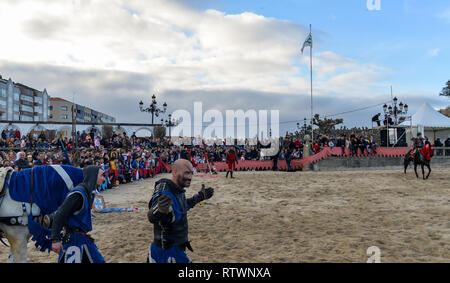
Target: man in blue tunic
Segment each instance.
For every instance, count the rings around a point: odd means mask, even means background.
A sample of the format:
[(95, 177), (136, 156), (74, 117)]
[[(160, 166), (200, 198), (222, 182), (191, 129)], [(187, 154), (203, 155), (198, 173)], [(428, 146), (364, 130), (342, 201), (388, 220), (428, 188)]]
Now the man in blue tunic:
[(191, 181), (193, 174), (193, 165), (187, 160), (183, 159), (179, 159), (172, 165), (172, 179), (162, 179), (155, 183), (155, 190), (149, 205), (148, 219), (154, 226), (154, 240), (150, 247), (147, 262), (150, 263), (190, 263), (191, 261), (185, 253), (187, 247), (192, 252), (192, 248), (188, 239), (188, 230), (187, 211), (198, 203), (213, 196), (214, 188), (207, 188), (203, 185), (201, 190), (191, 198), (186, 199), (185, 194), (185, 188), (190, 186)]
[[(105, 179), (104, 172), (99, 166), (87, 166), (83, 171), (84, 178), (82, 183), (69, 191), (63, 203), (58, 209), (54, 215), (53, 219), (51, 236), (52, 244), (52, 251), (59, 253), (58, 263), (104, 263), (105, 261), (91, 237), (87, 233), (92, 230), (91, 210), (94, 196), (93, 193), (96, 188), (104, 183)], [(64, 234), (60, 234), (64, 227)]]

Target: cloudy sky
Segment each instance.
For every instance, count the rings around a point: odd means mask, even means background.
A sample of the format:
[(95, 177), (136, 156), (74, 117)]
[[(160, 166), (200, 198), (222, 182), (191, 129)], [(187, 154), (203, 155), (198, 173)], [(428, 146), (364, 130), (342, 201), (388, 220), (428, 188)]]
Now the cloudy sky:
[[(314, 67), (314, 112), (323, 115), (331, 115), (382, 103), (390, 100), (390, 85), (399, 99), (409, 104), (412, 113), (426, 100), (435, 108), (443, 108), (449, 105), (449, 99), (437, 96), (450, 76), (450, 4), (444, 0), (431, 1), (409, 0), (381, 0), (381, 10), (375, 11), (368, 10), (366, 0), (281, 0), (277, 1), (261, 0), (58, 0), (0, 0), (0, 25), (2, 29), (2, 40), (0, 46), (0, 75), (41, 90), (46, 88), (50, 96), (61, 97), (95, 109), (114, 116), (120, 122), (149, 122), (150, 114), (138, 112), (138, 101), (143, 100), (147, 105), (155, 93), (158, 101), (168, 103), (170, 112), (180, 109), (193, 110), (193, 102), (202, 101), (204, 110), (215, 109), (224, 112), (228, 109), (280, 110), (280, 122), (300, 120), (310, 116), (309, 47), (303, 56), (300, 50), (312, 23)], [(346, 126), (371, 126), (370, 117), (383, 109), (379, 106), (363, 111), (340, 115)], [(281, 124), (281, 132), (295, 129), (295, 122)]]

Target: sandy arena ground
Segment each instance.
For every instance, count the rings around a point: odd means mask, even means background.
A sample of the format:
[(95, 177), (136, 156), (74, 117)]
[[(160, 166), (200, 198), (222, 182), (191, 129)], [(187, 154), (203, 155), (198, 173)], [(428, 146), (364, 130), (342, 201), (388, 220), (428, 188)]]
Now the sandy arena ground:
[[(204, 204), (195, 207), (189, 213), (190, 237), (195, 253), (188, 252), (189, 257), (196, 262), (366, 262), (368, 258), (366, 252), (369, 246), (377, 246), (381, 249), (381, 262), (450, 262), (450, 169), (434, 169), (429, 180), (417, 180), (410, 169), (406, 177), (401, 171), (311, 172), (237, 172), (233, 180), (225, 179), (225, 173), (220, 173), (218, 178), (207, 178), (195, 177), (187, 193), (188, 197), (198, 191), (202, 183), (215, 188), (215, 196)], [(120, 186), (103, 194), (107, 205), (111, 207), (135, 206), (143, 208), (143, 212), (96, 214), (94, 220), (94, 231), (91, 233), (107, 262), (145, 262), (149, 245), (153, 237), (153, 228), (146, 218), (147, 206), (156, 180), (171, 175), (165, 174), (157, 178)], [(57, 262), (57, 255), (38, 252), (29, 242), (29, 262)], [(10, 249), (0, 245), (0, 261), (6, 262)]]

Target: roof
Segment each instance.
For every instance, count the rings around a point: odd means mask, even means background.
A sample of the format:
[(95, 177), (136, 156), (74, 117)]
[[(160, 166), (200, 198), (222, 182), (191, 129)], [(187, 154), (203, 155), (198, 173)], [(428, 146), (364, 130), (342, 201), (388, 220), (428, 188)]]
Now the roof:
[[(412, 125), (415, 126), (421, 126), (433, 128), (450, 128), (450, 118), (440, 113), (433, 108), (429, 103), (425, 102), (412, 117)], [(411, 121), (406, 121), (400, 124), (402, 126), (411, 126)]]
[(52, 101), (58, 101), (67, 102), (71, 102), (64, 99), (57, 97), (50, 97), (49, 100)]

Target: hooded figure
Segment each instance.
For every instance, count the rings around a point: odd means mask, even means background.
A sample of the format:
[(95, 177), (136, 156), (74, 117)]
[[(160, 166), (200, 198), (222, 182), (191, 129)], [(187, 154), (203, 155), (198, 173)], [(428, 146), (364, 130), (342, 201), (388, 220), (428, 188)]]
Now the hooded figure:
[[(59, 257), (58, 262), (69, 263), (84, 263), (105, 262), (93, 240), (87, 233), (92, 230), (91, 210), (94, 197), (93, 194), (96, 188), (104, 183), (105, 179), (103, 170), (98, 166), (87, 166), (83, 171), (84, 181), (68, 192), (63, 204), (57, 210), (53, 218), (51, 238), (53, 251), (59, 253)], [(64, 234), (60, 234), (64, 227)]]

